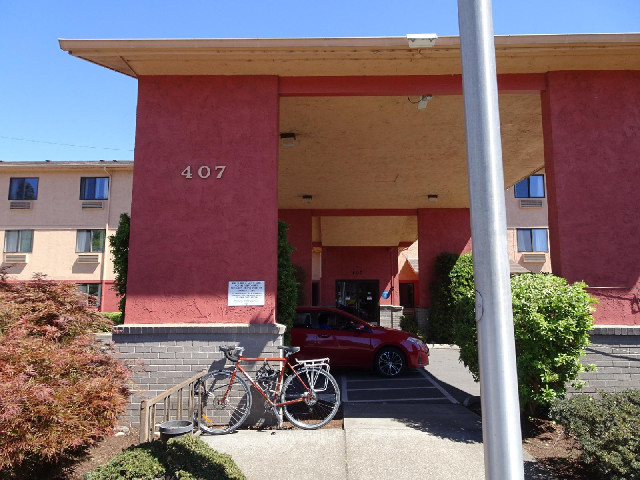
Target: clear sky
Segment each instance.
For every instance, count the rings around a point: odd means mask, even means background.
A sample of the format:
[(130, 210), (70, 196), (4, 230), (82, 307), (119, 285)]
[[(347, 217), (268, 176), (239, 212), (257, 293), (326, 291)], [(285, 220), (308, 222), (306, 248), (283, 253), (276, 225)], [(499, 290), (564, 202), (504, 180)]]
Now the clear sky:
[[(133, 159), (135, 128), (136, 80), (72, 57), (59, 49), (57, 38), (78, 39), (119, 38), (258, 38), (303, 37), (402, 36), (408, 33), (435, 33), (440, 36), (458, 35), (456, 0), (391, 1), (329, 0), (316, 1), (264, 0), (0, 0), (0, 161)], [(493, 0), (494, 32), (499, 34), (608, 33), (640, 31), (640, 0)]]

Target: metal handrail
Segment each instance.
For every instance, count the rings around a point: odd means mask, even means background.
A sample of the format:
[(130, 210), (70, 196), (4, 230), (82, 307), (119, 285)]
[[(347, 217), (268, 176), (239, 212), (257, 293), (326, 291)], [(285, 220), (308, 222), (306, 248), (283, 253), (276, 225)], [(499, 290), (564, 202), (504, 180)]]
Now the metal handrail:
[[(163, 402), (163, 421), (167, 421), (171, 420), (171, 410), (175, 405), (175, 420), (182, 420), (185, 408), (184, 403), (184, 391), (187, 390), (187, 419), (192, 421), (195, 405), (194, 385), (208, 370), (204, 370), (151, 399), (142, 399), (140, 406), (140, 442), (146, 442), (153, 439), (156, 426), (156, 407), (158, 403)], [(175, 393), (176, 402), (172, 402), (172, 397)]]

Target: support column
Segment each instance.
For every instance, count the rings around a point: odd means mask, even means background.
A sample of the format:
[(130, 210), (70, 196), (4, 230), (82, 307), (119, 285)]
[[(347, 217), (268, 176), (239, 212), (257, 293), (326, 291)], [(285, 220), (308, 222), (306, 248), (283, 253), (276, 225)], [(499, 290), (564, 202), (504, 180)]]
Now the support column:
[[(275, 323), (277, 252), (277, 210), (278, 86), (276, 77), (230, 76), (156, 76), (139, 78), (139, 88), (126, 317), (127, 324), (153, 323)], [(252, 306), (227, 306), (229, 281), (265, 281), (264, 304)]]
[(542, 109), (545, 150), (545, 165), (549, 203), (549, 229), (553, 272), (571, 282), (583, 280), (592, 288), (588, 291), (601, 302), (594, 315), (598, 324), (640, 324), (640, 304), (638, 292), (640, 285), (640, 244), (638, 213), (640, 190), (640, 72), (632, 71), (599, 72), (595, 71), (553, 72), (547, 74), (547, 89), (542, 96)]
[(429, 308), (431, 299), (430, 284), (434, 278), (434, 268), (437, 257), (444, 252), (460, 254), (471, 252), (471, 238), (470, 215), (469, 209), (418, 209), (418, 242), (420, 307)]

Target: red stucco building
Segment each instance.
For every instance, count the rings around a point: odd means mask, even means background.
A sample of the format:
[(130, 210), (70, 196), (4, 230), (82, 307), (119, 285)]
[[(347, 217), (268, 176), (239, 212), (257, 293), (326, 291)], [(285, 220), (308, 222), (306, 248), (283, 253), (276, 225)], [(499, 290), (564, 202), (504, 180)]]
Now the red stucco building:
[[(412, 48), (404, 37), (386, 38), (141, 40), (60, 40), (61, 48), (81, 58), (139, 80), (126, 332), (140, 342), (145, 334), (218, 334), (234, 325), (247, 334), (275, 335), (276, 235), (278, 217), (291, 224), (290, 239), (296, 249), (293, 260), (306, 272), (306, 298), (317, 295), (321, 304), (335, 303), (339, 288), (371, 280), (380, 305), (398, 305), (397, 250), (419, 239), (419, 308), (429, 309), (429, 287), (434, 259), (443, 251), (462, 252), (471, 249), (459, 37), (440, 37), (432, 47)], [(544, 167), (548, 194), (550, 240), (553, 272), (572, 281), (585, 280), (600, 303), (594, 318), (601, 325), (632, 326), (640, 323), (640, 230), (637, 213), (640, 197), (640, 34), (495, 36), (505, 189)], [(264, 299), (256, 305), (231, 306), (230, 282), (264, 281)], [(314, 251), (321, 249), (321, 281), (313, 287)], [(416, 108), (419, 98), (433, 96), (423, 111)], [(264, 338), (259, 347), (268, 348), (274, 337)]]

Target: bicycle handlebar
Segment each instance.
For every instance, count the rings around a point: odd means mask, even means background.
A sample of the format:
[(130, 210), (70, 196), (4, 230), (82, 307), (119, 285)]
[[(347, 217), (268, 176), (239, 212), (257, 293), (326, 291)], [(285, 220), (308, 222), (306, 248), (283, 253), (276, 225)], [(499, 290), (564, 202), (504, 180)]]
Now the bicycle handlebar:
[(224, 354), (227, 359), (235, 363), (239, 362), (239, 358), (243, 353), (245, 349), (244, 347), (230, 346), (220, 346), (219, 348)]

